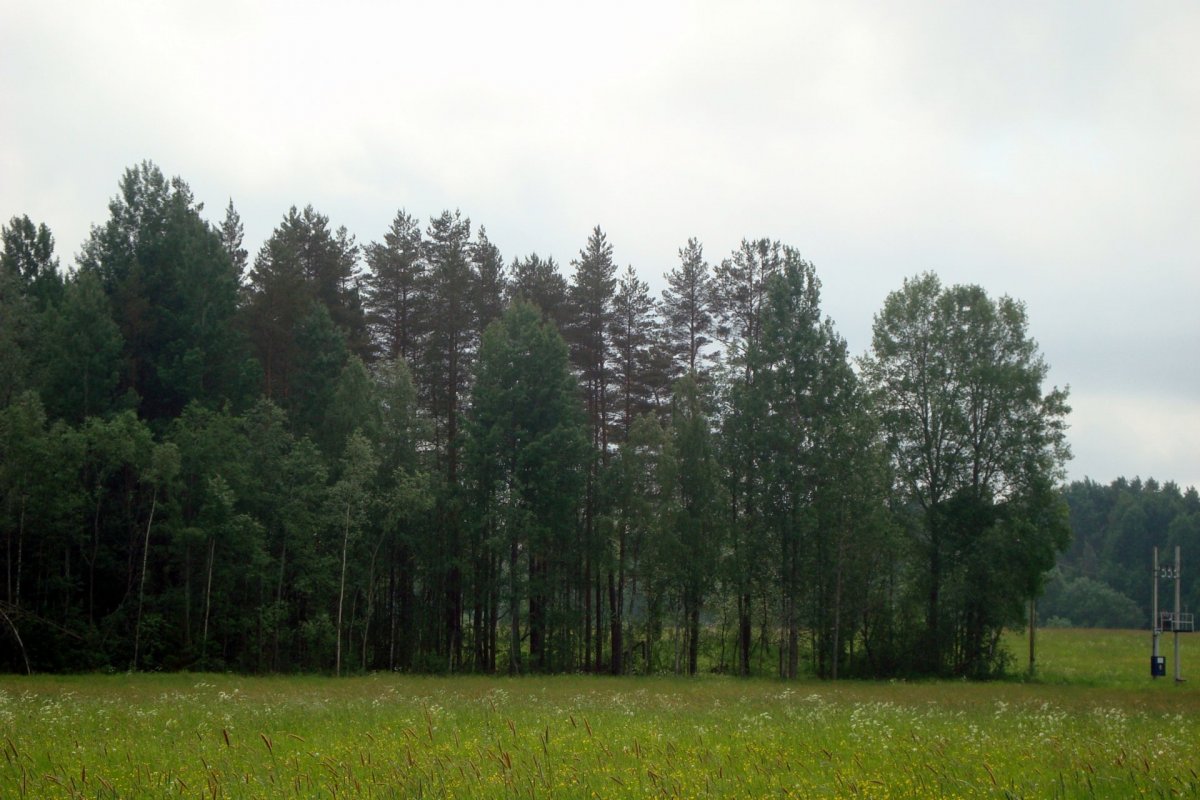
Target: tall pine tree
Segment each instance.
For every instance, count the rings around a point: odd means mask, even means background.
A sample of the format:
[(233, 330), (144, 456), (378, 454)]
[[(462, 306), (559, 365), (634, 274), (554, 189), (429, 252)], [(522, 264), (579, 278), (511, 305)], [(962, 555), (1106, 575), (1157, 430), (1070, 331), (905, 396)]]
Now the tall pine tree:
[(712, 311), (712, 292), (710, 267), (704, 259), (702, 246), (694, 237), (679, 251), (680, 265), (667, 274), (667, 287), (662, 294), (662, 309), (667, 345), (672, 357), (674, 375), (692, 372), (700, 375), (711, 355), (704, 348), (709, 344), (713, 326)]
[(424, 256), (424, 243), (419, 220), (400, 209), (381, 241), (369, 244), (365, 249), (366, 260), (370, 270), (364, 279), (364, 304), (375, 350), (380, 359), (389, 362), (399, 359), (413, 367), (423, 343), (423, 335), (427, 324), (423, 316), (426, 304), (424, 295), (427, 265)]

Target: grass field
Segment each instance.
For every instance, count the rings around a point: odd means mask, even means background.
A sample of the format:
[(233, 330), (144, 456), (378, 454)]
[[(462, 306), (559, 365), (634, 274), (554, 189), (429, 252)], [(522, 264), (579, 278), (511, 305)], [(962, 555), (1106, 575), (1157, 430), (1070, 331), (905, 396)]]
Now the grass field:
[[(0, 678), (0, 797), (188, 797), (195, 798), (314, 797), (1183, 797), (1200, 795), (1200, 653), (1195, 654), (1197, 683), (1180, 685), (1148, 678), (1149, 634), (1060, 630), (1039, 633), (1040, 680), (997, 682), (784, 683), (770, 680), (562, 677), (506, 679), (375, 676), (345, 679), (305, 677), (252, 678), (194, 674)], [(1013, 652), (1024, 653), (1022, 640), (1014, 635)], [(1184, 641), (1185, 678), (1191, 642)]]

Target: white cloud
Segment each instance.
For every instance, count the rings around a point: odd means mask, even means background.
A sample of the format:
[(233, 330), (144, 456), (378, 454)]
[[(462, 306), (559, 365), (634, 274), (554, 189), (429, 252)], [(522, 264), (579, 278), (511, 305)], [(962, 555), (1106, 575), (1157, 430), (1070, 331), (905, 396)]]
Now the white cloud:
[[(872, 314), (904, 277), (932, 268), (948, 283), (970, 282), (1026, 300), (1054, 382), (1073, 384), (1077, 410), (1074, 474), (1104, 475), (1149, 447), (1174, 448), (1200, 393), (1200, 371), (1187, 367), (1200, 336), (1197, 318), (1200, 185), (1200, 11), (1174, 4), (1080, 6), (1070, 3), (945, 4), (622, 2), (591, 8), (563, 3), (76, 3), (44, 0), (0, 5), (0, 216), (25, 213), (52, 226), (66, 262), (105, 212), (122, 170), (148, 157), (187, 180), (216, 217), (231, 196), (242, 214), (253, 250), (290, 205), (311, 203), (365, 241), (380, 237), (398, 207), (424, 217), (455, 206), (484, 226), (509, 258), (535, 250), (569, 264), (596, 223), (606, 228), (620, 264), (631, 263), (656, 285), (689, 235), (701, 238), (710, 261), (719, 261), (742, 237), (771, 236), (796, 245), (817, 264), (829, 310), (857, 353), (867, 346)], [(1101, 397), (1120, 397), (1128, 419), (1158, 420), (1132, 442), (1099, 425)]]

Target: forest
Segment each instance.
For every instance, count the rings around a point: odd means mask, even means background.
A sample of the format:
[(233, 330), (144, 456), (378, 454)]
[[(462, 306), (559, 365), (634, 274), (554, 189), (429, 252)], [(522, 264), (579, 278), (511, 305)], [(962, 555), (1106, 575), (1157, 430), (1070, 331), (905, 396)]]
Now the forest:
[[(1152, 620), (1153, 550), (1158, 547), (1161, 566), (1174, 565), (1174, 549), (1180, 546), (1183, 563), (1181, 571), (1181, 610), (1194, 613), (1200, 606), (1200, 577), (1194, 565), (1200, 543), (1200, 496), (1194, 486), (1184, 490), (1172, 482), (1121, 478), (1104, 487), (1090, 480), (1072, 482), (1064, 490), (1073, 535), (1069, 548), (1060, 555), (1059, 562), (1048, 578), (1045, 596), (1038, 604), (1046, 624), (1061, 626), (1149, 629)], [(1174, 579), (1160, 577), (1160, 611), (1174, 609)]]
[[(8, 671), (203, 670), (247, 672), (697, 673), (845, 676), (996, 676), (1008, 665), (1000, 633), (1023, 622), (1048, 583), (1061, 595), (1066, 583), (1101, 578), (1136, 602), (1146, 581), (1095, 566), (1100, 550), (1124, 560), (1163, 487), (1063, 486), (1068, 393), (1052, 385), (1020, 301), (922, 273), (902, 281), (875, 316), (870, 351), (855, 359), (821, 308), (817, 271), (792, 245), (752, 238), (712, 262), (696, 238), (683, 243), (658, 298), (632, 268), (618, 269), (606, 233), (595, 227), (568, 267), (535, 253), (508, 258), (458, 210), (420, 219), (401, 209), (379, 239), (363, 245), (312, 207), (289, 209), (253, 257), (231, 200), (219, 226), (207, 222), (187, 183), (146, 162), (129, 169), (71, 269), (60, 265), (50, 229), (21, 215), (4, 225), (0, 288), (0, 533), (4, 583), (0, 612), (0, 668)], [(1071, 537), (1067, 503), (1101, 516), (1120, 506), (1126, 526), (1099, 541)], [(1194, 489), (1179, 502), (1197, 519)]]

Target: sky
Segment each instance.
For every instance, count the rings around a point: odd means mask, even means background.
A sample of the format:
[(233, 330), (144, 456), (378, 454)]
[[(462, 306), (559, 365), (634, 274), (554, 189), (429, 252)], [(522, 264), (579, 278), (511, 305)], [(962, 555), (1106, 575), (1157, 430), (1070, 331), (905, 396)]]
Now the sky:
[(1200, 60), (1200, 5), (1181, 2), (829, 3), (807, 2), (308, 2), (0, 1), (0, 218), (24, 214), (51, 227), (63, 265), (72, 266), (92, 226), (103, 222), (123, 171), (147, 159), (186, 181), (216, 223), (231, 198), (241, 215), (252, 256), (290, 207), (310, 204), (365, 243), (379, 240), (400, 208), (423, 219), (456, 208), (486, 231), (508, 260), (536, 252), (568, 267), (597, 224), (606, 232), (619, 266), (632, 265), (657, 291), (689, 236), (699, 239), (711, 264), (724, 259), (743, 238), (769, 237), (798, 248), (822, 280), (822, 304), (855, 355), (867, 351), (874, 314), (906, 278), (931, 270), (946, 284), (971, 283), (1023, 301), (1053, 385), (1070, 387), (1070, 479), (1154, 478), (1200, 487)]

